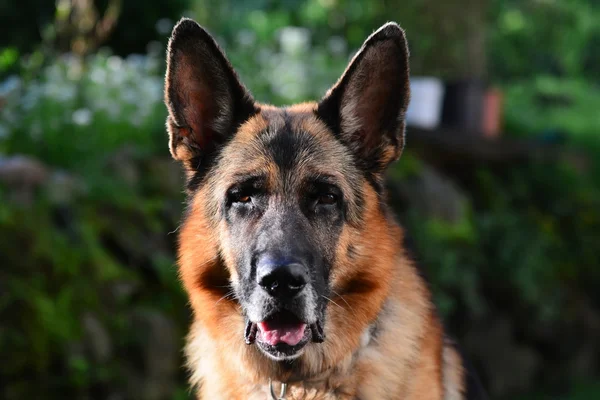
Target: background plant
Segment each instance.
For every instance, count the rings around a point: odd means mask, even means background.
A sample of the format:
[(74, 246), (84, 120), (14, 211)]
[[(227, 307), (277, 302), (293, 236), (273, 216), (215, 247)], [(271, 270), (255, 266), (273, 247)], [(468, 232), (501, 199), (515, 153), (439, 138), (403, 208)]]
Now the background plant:
[[(40, 161), (43, 173), (34, 183), (0, 177), (0, 352), (5, 362), (0, 367), (0, 398), (188, 398), (180, 350), (189, 317), (174, 265), (174, 239), (184, 202), (180, 169), (167, 155), (162, 94), (165, 43), (172, 26), (181, 15), (193, 16), (212, 31), (257, 99), (279, 105), (319, 98), (338, 76), (366, 36), (387, 20), (396, 20), (408, 30), (414, 74), (431, 74), (448, 79), (482, 76), (503, 89), (505, 96), (505, 134), (538, 144), (560, 146), (561, 157), (517, 163), (471, 165), (447, 171), (432, 166), (411, 145), (390, 174), (393, 204), (412, 241), (411, 252), (423, 267), (448, 326), (469, 345), (477, 328), (484, 331), (478, 336), (495, 335), (497, 319), (508, 320), (510, 343), (493, 343), (507, 358), (523, 351), (536, 356), (529, 373), (523, 362), (518, 373), (529, 377), (523, 387), (492, 386), (499, 394), (567, 398), (592, 398), (597, 391), (599, 343), (598, 246), (600, 226), (599, 70), (599, 6), (593, 1), (492, 0), (475, 4), (471, 0), (432, 1), (266, 0), (212, 2), (191, 0), (145, 2), (134, 0), (123, 1), (111, 35), (82, 52), (75, 51), (75, 41), (59, 34), (57, 5), (47, 1), (29, 0), (0, 4), (0, 122), (0, 171), (13, 156), (26, 156)], [(466, 346), (490, 383), (494, 376), (512, 376), (495, 365), (483, 365), (476, 355), (492, 350)], [(456, 216), (450, 219), (422, 205), (440, 203), (456, 195)], [(422, 185), (437, 185), (444, 178), (443, 191), (407, 199), (393, 197), (407, 186), (412, 197)], [(158, 370), (151, 354), (170, 360), (171, 370)], [(95, 1), (97, 16), (103, 16), (114, 2)], [(475, 15), (473, 25), (462, 23)]]

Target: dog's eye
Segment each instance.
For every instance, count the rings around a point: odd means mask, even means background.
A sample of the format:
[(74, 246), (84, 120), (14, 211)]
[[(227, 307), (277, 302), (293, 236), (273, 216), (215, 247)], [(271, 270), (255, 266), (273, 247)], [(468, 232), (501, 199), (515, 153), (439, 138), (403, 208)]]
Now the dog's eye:
[(330, 193), (326, 193), (326, 194), (320, 194), (317, 200), (317, 204), (324, 205), (332, 205), (337, 203), (337, 197), (335, 194)]
[(226, 202), (227, 206), (235, 205), (254, 205), (256, 201), (263, 197), (266, 193), (265, 190), (264, 179), (261, 177), (252, 177), (234, 185), (227, 191), (226, 198)]
[(232, 199), (232, 203), (249, 203), (251, 200), (251, 196), (247, 194), (239, 193), (241, 194), (234, 194)]

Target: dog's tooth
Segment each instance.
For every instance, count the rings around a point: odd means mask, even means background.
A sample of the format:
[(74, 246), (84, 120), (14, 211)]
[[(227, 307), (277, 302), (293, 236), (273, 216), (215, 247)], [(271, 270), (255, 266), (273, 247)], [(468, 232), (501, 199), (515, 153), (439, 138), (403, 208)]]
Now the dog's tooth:
[(249, 345), (253, 344), (254, 343), (256, 339), (257, 329), (257, 324), (249, 322), (248, 323), (245, 332), (245, 343)]

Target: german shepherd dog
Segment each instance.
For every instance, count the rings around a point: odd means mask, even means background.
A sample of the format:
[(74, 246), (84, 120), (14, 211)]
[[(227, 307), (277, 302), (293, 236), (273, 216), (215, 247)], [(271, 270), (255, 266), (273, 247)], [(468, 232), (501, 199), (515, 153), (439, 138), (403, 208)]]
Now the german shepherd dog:
[(404, 116), (409, 100), (409, 58), (405, 33), (396, 23), (388, 23), (369, 36), (344, 73), (321, 101), (279, 108), (255, 102), (210, 34), (191, 19), (183, 19), (175, 26), (168, 46), (165, 97), (169, 113), (167, 121), (172, 156), (181, 162), (186, 172), (189, 203), (179, 234), (179, 272), (195, 316), (185, 351), (198, 399), (362, 399), (480, 399), (459, 351), (446, 336), (425, 282), (403, 247), (403, 233), (385, 203), (384, 174), (389, 164), (399, 158), (405, 142)]

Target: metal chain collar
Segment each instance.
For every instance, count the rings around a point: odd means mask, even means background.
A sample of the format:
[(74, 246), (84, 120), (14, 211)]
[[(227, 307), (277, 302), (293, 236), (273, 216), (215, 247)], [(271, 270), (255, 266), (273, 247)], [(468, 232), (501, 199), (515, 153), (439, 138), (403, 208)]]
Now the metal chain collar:
[(287, 387), (287, 383), (282, 383), (280, 392), (279, 396), (276, 395), (273, 386), (273, 384), (272, 380), (269, 380), (269, 388), (270, 392), (271, 400), (286, 400), (285, 395), (286, 397)]

